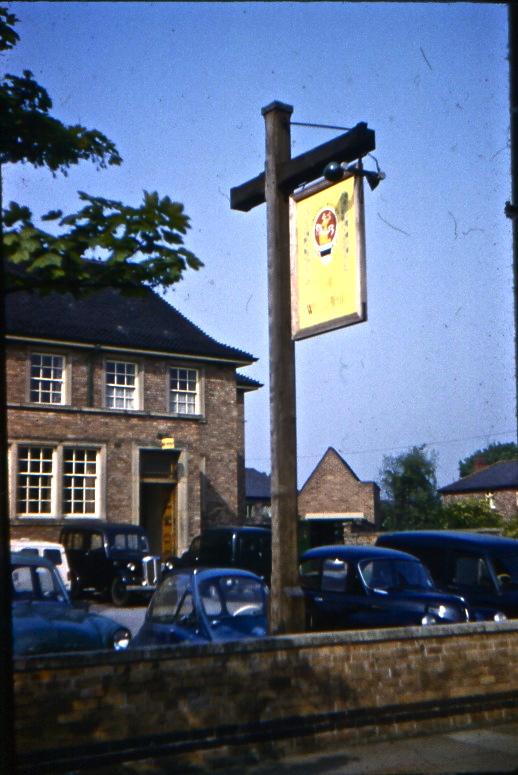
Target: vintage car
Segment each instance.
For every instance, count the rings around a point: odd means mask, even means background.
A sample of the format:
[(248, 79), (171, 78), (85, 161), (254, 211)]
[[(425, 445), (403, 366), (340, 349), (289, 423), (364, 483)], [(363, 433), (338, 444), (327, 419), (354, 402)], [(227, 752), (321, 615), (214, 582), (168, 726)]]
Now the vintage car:
[(45, 558), (12, 552), (11, 559), (13, 651), (15, 657), (49, 653), (110, 649), (118, 651), (128, 647), (132, 634), (127, 629), (107, 617), (89, 612), (85, 606), (79, 607), (73, 606), (54, 564)]
[(468, 608), (462, 597), (439, 592), (435, 587), (429, 573), (417, 558), (403, 552), (371, 546), (330, 545), (318, 547), (308, 550), (302, 555), (299, 568), (300, 582), (305, 598), (307, 629), (350, 629), (465, 622), (469, 620)]
[(221, 526), (208, 528), (193, 539), (188, 550), (179, 557), (170, 558), (165, 564), (165, 571), (178, 567), (234, 567), (251, 571), (262, 577), (269, 583), (271, 574), (271, 529), (257, 526)]
[(56, 567), (67, 590), (70, 592), (71, 588), (71, 575), (65, 550), (62, 544), (34, 538), (22, 538), (20, 539), (11, 539), (10, 544), (10, 548), (11, 552), (18, 552), (29, 555), (44, 557), (52, 561)]
[(108, 597), (117, 606), (124, 606), (131, 597), (146, 596), (147, 601), (156, 588), (161, 576), (161, 568), (160, 557), (150, 555), (149, 544), (144, 529), (140, 526), (127, 523), (115, 523), (94, 519), (67, 520), (60, 534), (60, 540), (65, 548), (72, 576), (72, 594), (76, 597), (85, 592), (96, 592)]
[(478, 618), (485, 619), (518, 618), (518, 540), (488, 534), (457, 531), (423, 531), (396, 532), (381, 535), (377, 541), (378, 545), (409, 552), (420, 559), (430, 572), (437, 587), (449, 592), (462, 595)]
[(236, 569), (191, 568), (174, 570), (165, 577), (150, 602), (143, 625), (131, 643), (132, 647), (178, 644), (184, 642), (195, 643), (229, 641), (265, 637), (268, 632), (267, 606), (268, 591), (263, 579), (248, 571)]

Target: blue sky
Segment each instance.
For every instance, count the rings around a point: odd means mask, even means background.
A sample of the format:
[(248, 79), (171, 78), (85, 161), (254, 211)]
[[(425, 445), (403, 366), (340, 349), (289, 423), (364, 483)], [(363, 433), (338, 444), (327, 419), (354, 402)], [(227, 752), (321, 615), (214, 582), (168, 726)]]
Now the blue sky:
[[(376, 133), (376, 156), (387, 177), (373, 193), (366, 187), (366, 221), (368, 322), (296, 343), (299, 484), (303, 483), (329, 445), (337, 449), (361, 479), (377, 479), (384, 455), (395, 455), (422, 443), (437, 454), (440, 485), (457, 479), (459, 460), (491, 442), (516, 440), (511, 228), (502, 211), (510, 195), (507, 36), (506, 5), (423, 3), (10, 3), (19, 20), (20, 45), (1, 58), (4, 72), (30, 68), (52, 96), (55, 114), (64, 121), (98, 128), (115, 142), (124, 160), (122, 168), (99, 172), (85, 163), (63, 178), (29, 168), (5, 169), (4, 198), (24, 202), (40, 213), (57, 207), (71, 211), (78, 208), (77, 190), (138, 204), (144, 188), (183, 202), (192, 222), (187, 244), (206, 265), (166, 294), (172, 304), (214, 338), (254, 354), (260, 360), (245, 372), (266, 386), (247, 397), (246, 465), (269, 472), (268, 334), (265, 206), (243, 213), (229, 210), (229, 189), (257, 175), (264, 168), (264, 122), (260, 109), (275, 99), (294, 105), (293, 121), (350, 126), (364, 120)], [(337, 131), (292, 127), (293, 156), (334, 137)]]

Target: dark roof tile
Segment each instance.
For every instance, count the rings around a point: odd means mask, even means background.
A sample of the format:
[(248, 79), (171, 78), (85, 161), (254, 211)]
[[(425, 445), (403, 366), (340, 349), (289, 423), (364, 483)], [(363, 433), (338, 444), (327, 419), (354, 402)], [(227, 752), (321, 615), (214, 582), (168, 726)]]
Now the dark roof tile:
[(89, 344), (122, 347), (138, 350), (149, 350), (229, 360), (238, 364), (248, 364), (257, 359), (250, 354), (218, 342), (198, 328), (155, 292), (148, 290), (141, 296), (124, 296), (114, 289), (104, 289), (78, 301), (70, 294), (51, 294), (44, 296), (22, 292), (9, 293), (6, 302), (7, 333), (11, 335)]
[(454, 493), (463, 493), (482, 491), (489, 491), (499, 489), (518, 489), (518, 460), (508, 460), (497, 462), (460, 479), (440, 489), (439, 492), (443, 494)]

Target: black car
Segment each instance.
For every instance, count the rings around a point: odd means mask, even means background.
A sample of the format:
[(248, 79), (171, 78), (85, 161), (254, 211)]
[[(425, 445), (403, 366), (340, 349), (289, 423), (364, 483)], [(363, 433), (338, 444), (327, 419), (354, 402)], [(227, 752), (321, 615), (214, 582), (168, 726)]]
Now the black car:
[(11, 553), (12, 612), (13, 652), (16, 657), (62, 652), (110, 649), (119, 651), (127, 648), (131, 638), (130, 632), (118, 623), (102, 615), (89, 612), (85, 606), (77, 607), (73, 606), (57, 570), (51, 561), (41, 557), (18, 553)]
[(518, 540), (487, 534), (456, 531), (409, 531), (389, 533), (378, 537), (377, 545), (406, 551), (419, 558), (428, 567), (437, 586), (449, 592), (460, 594), (466, 599), (471, 608), (479, 613), (479, 618), (491, 618), (490, 613), (495, 610), (510, 618), (518, 618)]
[(371, 546), (330, 545), (313, 548), (303, 553), (300, 563), (300, 583), (305, 597), (307, 629), (360, 629), (364, 628), (465, 622), (470, 619), (465, 601), (461, 597), (439, 592), (434, 585), (429, 573), (417, 558), (403, 552)]
[(72, 595), (77, 596), (84, 592), (97, 592), (109, 597), (114, 605), (121, 606), (126, 604), (131, 596), (151, 596), (160, 580), (160, 557), (150, 556), (148, 540), (142, 527), (127, 523), (112, 523), (99, 520), (84, 519), (86, 520), (70, 520), (61, 530), (60, 541), (65, 547), (72, 577)]
[(207, 529), (193, 539), (189, 548), (180, 558), (171, 558), (168, 562), (170, 568), (177, 567), (233, 567), (248, 570), (262, 577), (269, 583), (271, 575), (271, 529), (253, 526), (221, 526)]

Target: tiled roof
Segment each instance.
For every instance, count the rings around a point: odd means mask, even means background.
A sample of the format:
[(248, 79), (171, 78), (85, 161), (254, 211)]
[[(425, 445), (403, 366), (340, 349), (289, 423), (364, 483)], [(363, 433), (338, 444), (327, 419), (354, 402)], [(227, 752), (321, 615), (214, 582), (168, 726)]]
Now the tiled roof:
[(260, 382), (240, 373), (236, 373), (236, 381), (237, 387), (245, 391), (255, 390), (259, 388), (263, 387), (263, 383)]
[(238, 364), (249, 364), (257, 359), (250, 354), (218, 342), (198, 328), (159, 295), (150, 290), (139, 296), (124, 296), (119, 292), (112, 289), (104, 289), (78, 301), (70, 294), (51, 294), (44, 296), (22, 292), (9, 293), (6, 300), (6, 329), (8, 335), (98, 345), (109, 346), (222, 359)]
[(439, 493), (464, 493), (482, 491), (488, 491), (500, 489), (509, 489), (513, 490), (518, 489), (518, 460), (505, 460), (490, 465), (458, 480), (440, 489)]
[(271, 476), (252, 468), (245, 468), (245, 488), (246, 498), (260, 500), (269, 500), (271, 496)]

